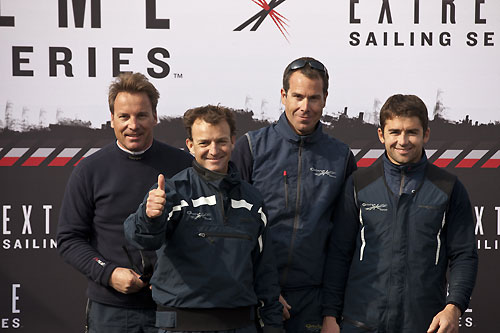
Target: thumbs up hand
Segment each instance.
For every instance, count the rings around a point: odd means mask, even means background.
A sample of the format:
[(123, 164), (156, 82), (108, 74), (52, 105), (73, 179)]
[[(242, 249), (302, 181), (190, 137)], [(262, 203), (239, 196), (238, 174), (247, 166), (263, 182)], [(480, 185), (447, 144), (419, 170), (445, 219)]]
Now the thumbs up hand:
[(158, 180), (158, 186), (156, 189), (150, 190), (148, 196), (146, 206), (146, 215), (150, 218), (155, 218), (161, 215), (163, 211), (166, 202), (165, 185), (165, 179), (163, 175), (159, 173)]

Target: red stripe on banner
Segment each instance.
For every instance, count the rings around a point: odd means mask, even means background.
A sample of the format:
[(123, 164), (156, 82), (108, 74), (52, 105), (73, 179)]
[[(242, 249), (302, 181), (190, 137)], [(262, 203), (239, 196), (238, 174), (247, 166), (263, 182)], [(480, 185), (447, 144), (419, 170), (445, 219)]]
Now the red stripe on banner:
[(372, 165), (377, 159), (378, 158), (362, 158), (357, 162), (357, 166), (360, 167), (368, 167)]
[(71, 157), (56, 157), (47, 165), (50, 166), (64, 166), (73, 158)]
[(453, 158), (438, 158), (433, 164), (439, 167), (444, 168), (448, 166), (453, 160)]
[(21, 165), (24, 166), (38, 166), (47, 158), (45, 157), (30, 157)]
[(481, 166), (481, 168), (498, 168), (500, 165), (500, 159), (489, 159), (486, 163)]
[(11, 166), (21, 157), (2, 157), (4, 158), (0, 159), (0, 166)]
[(470, 168), (474, 166), (479, 160), (480, 159), (463, 159), (460, 163), (456, 165), (456, 168)]
[(74, 165), (75, 166), (76, 166), (86, 157), (84, 156), (80, 158)]
[(75, 166), (77, 166), (82, 160), (96, 152), (100, 150), (102, 148), (92, 148), (90, 149), (85, 154), (85, 155), (80, 158), (74, 165)]

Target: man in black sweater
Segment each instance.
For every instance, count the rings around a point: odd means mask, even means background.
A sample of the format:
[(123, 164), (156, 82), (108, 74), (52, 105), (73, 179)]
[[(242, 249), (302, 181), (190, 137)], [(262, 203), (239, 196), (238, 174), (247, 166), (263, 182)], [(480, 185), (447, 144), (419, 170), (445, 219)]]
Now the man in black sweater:
[(155, 252), (141, 252), (128, 245), (124, 237), (123, 222), (143, 200), (144, 195), (160, 174), (170, 177), (191, 165), (192, 157), (186, 152), (154, 140), (153, 129), (157, 122), (156, 109), (159, 93), (143, 74), (137, 73), (127, 73), (119, 76), (109, 87), (109, 103), (111, 114), (111, 122), (117, 141), (108, 145), (80, 162), (73, 172), (68, 182), (61, 209), (58, 228), (58, 249), (64, 259), (88, 278), (87, 331), (92, 332), (120, 333), (129, 332), (157, 332), (155, 325), (155, 307), (148, 284), (148, 277), (156, 260)]

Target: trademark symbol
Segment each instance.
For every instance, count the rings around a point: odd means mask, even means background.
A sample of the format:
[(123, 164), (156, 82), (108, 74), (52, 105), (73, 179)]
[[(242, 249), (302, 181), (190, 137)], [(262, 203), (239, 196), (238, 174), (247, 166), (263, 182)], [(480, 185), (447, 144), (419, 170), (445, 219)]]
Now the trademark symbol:
[(174, 73), (174, 78), (182, 79), (183, 78), (183, 74), (181, 73)]

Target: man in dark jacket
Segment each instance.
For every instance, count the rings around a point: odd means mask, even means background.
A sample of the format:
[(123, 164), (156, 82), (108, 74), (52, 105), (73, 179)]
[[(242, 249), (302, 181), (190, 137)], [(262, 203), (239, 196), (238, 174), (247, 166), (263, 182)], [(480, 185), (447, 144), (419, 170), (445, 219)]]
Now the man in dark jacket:
[(141, 252), (127, 245), (123, 232), (123, 222), (142, 201), (144, 194), (160, 173), (170, 177), (189, 166), (193, 158), (188, 153), (153, 139), (153, 129), (157, 122), (157, 106), (159, 93), (143, 74), (137, 73), (127, 73), (120, 76), (109, 87), (109, 105), (111, 113), (111, 125), (114, 129), (116, 140), (83, 160), (77, 165), (68, 182), (60, 213), (57, 236), (59, 252), (66, 261), (88, 278), (87, 330), (91, 332), (114, 333), (156, 333), (155, 322), (155, 307), (148, 284), (148, 271), (152, 269), (157, 256), (152, 252)]
[[(467, 309), (475, 282), (478, 262), (471, 205), (465, 188), (456, 177), (428, 162), (423, 147), (429, 139), (430, 133), (426, 105), (415, 95), (394, 95), (387, 100), (380, 112), (379, 140), (385, 145), (385, 155), (371, 167), (356, 171), (346, 182), (345, 189), (335, 213), (334, 226), (329, 248), (325, 281), (323, 332), (339, 332), (337, 321), (341, 320), (341, 331), (346, 333), (357, 332), (391, 332), (406, 333), (421, 332), (458, 333), (459, 316)], [(447, 283), (447, 269), (450, 277)]]
[(342, 185), (347, 177), (356, 167), (354, 158), (347, 145), (323, 133), (320, 120), (328, 93), (328, 73), (326, 67), (320, 62), (312, 58), (305, 57), (294, 60), (286, 68), (283, 75), (283, 87), (281, 91), (281, 99), (285, 110), (276, 124), (248, 133), (237, 141), (232, 158), (245, 180), (257, 187), (264, 197), (269, 214), (269, 224), (272, 230), (273, 246), (276, 256), (282, 290), (280, 299), (284, 306), (283, 316), (286, 332), (318, 332), (322, 324), (321, 303), (321, 288), (326, 250), (327, 239), (332, 227), (332, 212)]
[(158, 182), (148, 194), (136, 213), (130, 216), (125, 223), (126, 236), (134, 246), (146, 250), (158, 250), (158, 263), (151, 280), (154, 300), (158, 303), (157, 324), (163, 331), (204, 331), (246, 333), (256, 332), (256, 307), (260, 305), (259, 312), (264, 332), (280, 332), (282, 307), (279, 301), (279, 288), (277, 272), (266, 225), (267, 221), (262, 197), (256, 189), (240, 178), (234, 166), (229, 162), (235, 137), (235, 124), (232, 112), (227, 108), (209, 105), (186, 111), (184, 120), (188, 133), (187, 146), (195, 158), (192, 166), (167, 181), (159, 174)]

